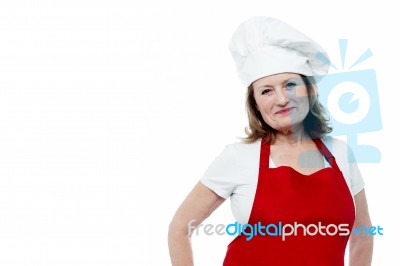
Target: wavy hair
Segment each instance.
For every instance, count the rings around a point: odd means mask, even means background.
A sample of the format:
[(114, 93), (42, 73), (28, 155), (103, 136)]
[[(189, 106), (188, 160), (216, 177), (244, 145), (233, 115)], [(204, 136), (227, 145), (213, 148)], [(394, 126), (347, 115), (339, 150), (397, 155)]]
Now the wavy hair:
[[(329, 126), (329, 118), (324, 107), (319, 101), (315, 79), (312, 77), (300, 75), (306, 86), (309, 100), (310, 110), (303, 122), (304, 129), (310, 138), (316, 139), (321, 138), (332, 131), (332, 127)], [(242, 138), (243, 141), (247, 143), (253, 143), (261, 138), (265, 138), (266, 142), (275, 142), (276, 130), (269, 126), (262, 117), (261, 113), (257, 110), (254, 95), (254, 90), (252, 85), (250, 85), (247, 90), (246, 103), (246, 108), (249, 123), (245, 130), (247, 137)]]

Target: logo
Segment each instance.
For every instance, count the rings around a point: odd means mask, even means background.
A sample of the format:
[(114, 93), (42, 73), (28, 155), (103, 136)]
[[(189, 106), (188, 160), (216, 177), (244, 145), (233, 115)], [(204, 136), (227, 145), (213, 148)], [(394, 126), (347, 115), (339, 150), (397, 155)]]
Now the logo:
[(204, 234), (208, 236), (215, 235), (221, 236), (226, 234), (232, 236), (240, 236), (242, 235), (246, 237), (246, 241), (250, 241), (254, 236), (269, 237), (280, 237), (284, 242), (288, 236), (289, 237), (301, 235), (306, 236), (313, 236), (318, 235), (326, 237), (338, 235), (341, 236), (346, 236), (351, 234), (362, 235), (368, 235), (372, 236), (379, 235), (383, 235), (383, 229), (380, 225), (371, 227), (361, 226), (358, 228), (350, 228), (349, 224), (324, 224), (321, 222), (314, 224), (304, 224), (296, 222), (290, 224), (279, 222), (275, 224), (274, 223), (264, 224), (260, 222), (253, 224), (242, 224), (235, 222), (227, 225), (221, 224), (214, 225), (212, 224), (204, 224), (200, 223), (198, 226), (192, 225), (196, 222), (194, 219), (189, 221), (188, 226), (188, 235), (191, 236), (193, 231), (195, 231), (197, 236), (201, 230)]
[(381, 160), (381, 154), (379, 149), (371, 145), (358, 143), (358, 134), (363, 133), (378, 131), (382, 129), (382, 123), (380, 110), (378, 90), (376, 74), (375, 70), (371, 69), (351, 71), (352, 68), (363, 62), (372, 56), (371, 50), (367, 49), (350, 67), (346, 68), (346, 55), (348, 40), (344, 39), (340, 39), (339, 44), (342, 66), (341, 70), (320, 54), (316, 57), (321, 61), (328, 64), (339, 72), (320, 77), (316, 77), (318, 84), (319, 98), (321, 102), (327, 109), (333, 128), (332, 136), (346, 135), (347, 142), (355, 155), (349, 154), (349, 162), (372, 163), (379, 163)]

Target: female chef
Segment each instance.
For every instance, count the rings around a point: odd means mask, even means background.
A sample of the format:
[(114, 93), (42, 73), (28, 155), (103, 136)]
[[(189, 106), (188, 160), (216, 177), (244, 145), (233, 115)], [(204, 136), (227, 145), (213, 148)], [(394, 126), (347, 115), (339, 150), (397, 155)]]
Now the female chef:
[[(203, 176), (178, 209), (170, 224), (168, 237), (171, 260), (174, 266), (193, 265), (193, 260), (188, 225), (197, 226), (229, 197), (231, 202), (233, 214), (240, 224), (277, 226), (269, 229), (270, 235), (257, 234), (249, 240), (245, 234), (238, 235), (229, 245), (224, 261), (225, 266), (269, 265), (276, 266), (295, 266), (299, 265), (316, 266), (343, 266), (346, 246), (349, 240), (349, 258), (351, 266), (371, 266), (373, 243), (372, 236), (352, 234), (351, 229), (371, 226), (363, 180), (356, 164), (350, 162), (351, 151), (346, 143), (325, 135), (331, 132), (325, 112), (318, 99), (315, 80), (327, 74), (329, 67), (326, 60), (317, 60), (323, 57), (328, 58), (322, 47), (297, 30), (277, 19), (265, 17), (254, 17), (243, 22), (234, 33), (230, 45), (230, 50), (235, 61), (239, 77), (247, 89), (247, 107), (249, 123), (244, 140), (227, 146), (211, 164)], [(288, 231), (296, 227), (297, 234), (291, 234), (284, 239), (275, 234), (280, 230), (277, 225), (290, 225)]]

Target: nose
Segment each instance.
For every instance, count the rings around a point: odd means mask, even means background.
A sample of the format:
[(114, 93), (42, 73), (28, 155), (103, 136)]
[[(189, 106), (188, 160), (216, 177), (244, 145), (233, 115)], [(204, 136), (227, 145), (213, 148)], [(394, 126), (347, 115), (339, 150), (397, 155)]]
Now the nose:
[(275, 95), (277, 104), (282, 106), (286, 105), (289, 101), (289, 99), (287, 95), (286, 90), (283, 88), (278, 88), (280, 89), (276, 89), (276, 93)]

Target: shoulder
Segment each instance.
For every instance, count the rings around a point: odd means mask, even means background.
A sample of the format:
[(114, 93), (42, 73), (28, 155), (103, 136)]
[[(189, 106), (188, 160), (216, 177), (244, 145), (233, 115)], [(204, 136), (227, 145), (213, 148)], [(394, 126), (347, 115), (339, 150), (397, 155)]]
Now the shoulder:
[(222, 151), (213, 161), (206, 170), (201, 179), (204, 184), (222, 197), (226, 198), (233, 193), (234, 190), (243, 185), (253, 184), (257, 179), (259, 159), (260, 142), (257, 142), (249, 144), (242, 142), (236, 142), (225, 145)]
[(261, 142), (259, 139), (258, 141), (251, 143), (246, 143), (242, 141), (231, 143), (226, 145), (224, 150), (221, 155), (226, 158), (231, 158), (229, 159), (234, 160), (237, 166), (246, 167), (253, 167), (254, 164), (258, 164), (259, 161)]
[(349, 157), (352, 153), (351, 149), (347, 142), (341, 139), (335, 137), (329, 136), (325, 136), (322, 140), (323, 142), (331, 152), (338, 162), (350, 162)]
[(243, 153), (242, 152), (246, 153), (253, 152), (257, 150), (260, 150), (260, 140), (257, 141), (252, 143), (246, 143), (242, 141), (231, 143), (225, 146), (228, 148), (239, 153)]
[(342, 173), (351, 191), (353, 196), (360, 192), (364, 188), (365, 184), (355, 158), (351, 149), (347, 142), (340, 139), (331, 137), (323, 138), (323, 141), (335, 158), (338, 166)]
[(347, 143), (343, 140), (335, 137), (330, 136), (326, 136), (322, 138), (322, 142), (323, 141), (325, 145), (337, 148), (345, 148), (347, 147)]

